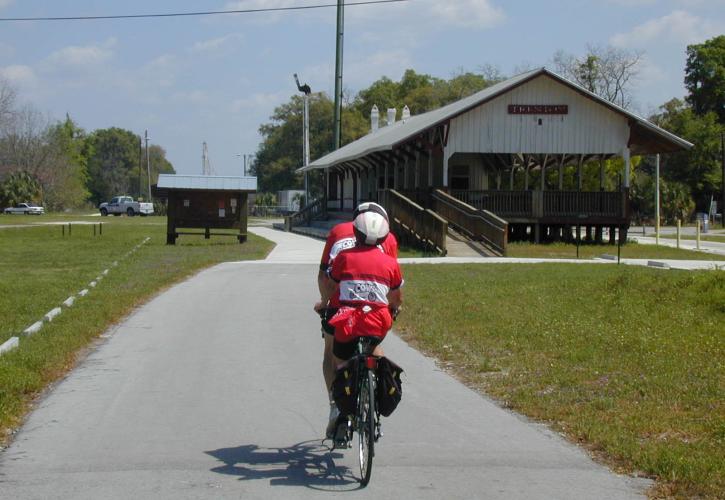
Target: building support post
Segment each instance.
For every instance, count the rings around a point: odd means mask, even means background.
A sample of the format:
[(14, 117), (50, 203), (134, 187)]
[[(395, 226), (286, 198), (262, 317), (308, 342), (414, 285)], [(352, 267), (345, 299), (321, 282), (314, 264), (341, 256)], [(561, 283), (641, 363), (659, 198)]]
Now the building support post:
[(600, 156), (600, 168), (599, 183), (599, 187), (600, 191), (604, 191), (605, 172), (604, 163), (604, 155)]
[(414, 183), (414, 187), (416, 191), (420, 189), (420, 152), (416, 151), (415, 158), (415, 170)]
[(660, 227), (660, 156), (661, 155), (657, 154), (655, 164), (655, 175), (656, 179), (655, 186), (655, 226), (656, 244), (659, 245)]
[(582, 175), (583, 159), (584, 155), (583, 154), (579, 156), (579, 158), (577, 170), (577, 189), (580, 193), (582, 189)]
[(558, 171), (558, 190), (561, 191), (563, 190), (563, 177), (564, 171), (563, 171), (566, 154), (562, 154), (559, 164)]
[(625, 147), (623, 151), (624, 171), (623, 188), (628, 189), (630, 186), (630, 151), (629, 147)]

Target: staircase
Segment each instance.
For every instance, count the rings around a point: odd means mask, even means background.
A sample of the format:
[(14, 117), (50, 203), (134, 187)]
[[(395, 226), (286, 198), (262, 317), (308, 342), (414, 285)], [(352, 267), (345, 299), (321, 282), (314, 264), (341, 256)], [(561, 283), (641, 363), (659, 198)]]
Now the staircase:
[(291, 232), (319, 239), (325, 240), (330, 230), (336, 225), (342, 222), (348, 222), (352, 220), (352, 213), (346, 212), (340, 212), (328, 211), (325, 219), (314, 219), (310, 221), (309, 225), (295, 225), (291, 226), (290, 231)]

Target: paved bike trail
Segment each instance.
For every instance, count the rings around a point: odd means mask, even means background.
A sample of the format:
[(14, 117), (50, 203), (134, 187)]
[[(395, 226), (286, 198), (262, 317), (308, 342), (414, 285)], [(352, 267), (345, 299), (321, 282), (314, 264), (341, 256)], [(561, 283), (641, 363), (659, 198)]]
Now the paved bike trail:
[(164, 292), (107, 332), (100, 346), (40, 401), (9, 449), (0, 454), (0, 498), (33, 499), (327, 498), (344, 493), (360, 498), (431, 499), (447, 498), (526, 499), (639, 499), (650, 482), (616, 475), (590, 460), (584, 452), (543, 427), (500, 408), (447, 375), (432, 362), (392, 335), (383, 343), (389, 356), (405, 367), (404, 398), (397, 412), (383, 422), (385, 435), (378, 444), (370, 486), (360, 491), (356, 482), (357, 464), (353, 451), (330, 451), (321, 440), (327, 411), (320, 370), (322, 346), (318, 322), (310, 307), (318, 295), (314, 284), (322, 242), (261, 228), (255, 230), (280, 242), (267, 261), (256, 263), (227, 263), (213, 267)]

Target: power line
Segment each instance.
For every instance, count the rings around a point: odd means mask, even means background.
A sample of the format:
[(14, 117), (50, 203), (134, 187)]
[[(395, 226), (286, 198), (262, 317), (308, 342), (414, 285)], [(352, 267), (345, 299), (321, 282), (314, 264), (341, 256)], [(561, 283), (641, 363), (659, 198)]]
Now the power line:
[[(105, 15), (103, 16), (78, 16), (56, 17), (32, 17), (0, 18), (0, 21), (62, 21), (85, 20), (129, 19), (149, 18), (182, 17), (256, 13), (287, 11), (306, 10), (335, 7), (337, 7), (336, 3), (322, 4), (299, 6), (232, 10), (218, 11), (183, 12), (156, 14)], [(406, 2), (411, 0), (368, 0), (346, 3), (346, 6), (355, 6)]]

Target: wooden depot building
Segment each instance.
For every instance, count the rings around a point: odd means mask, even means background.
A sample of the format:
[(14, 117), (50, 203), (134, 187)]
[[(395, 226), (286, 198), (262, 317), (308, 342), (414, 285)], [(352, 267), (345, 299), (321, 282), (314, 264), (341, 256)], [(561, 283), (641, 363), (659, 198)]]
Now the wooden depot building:
[[(247, 240), (248, 194), (257, 191), (257, 177), (234, 177), (199, 175), (182, 175), (160, 174), (157, 184), (153, 186), (153, 196), (167, 200), (167, 244), (173, 245), (179, 235), (194, 234), (202, 234), (208, 239), (213, 235), (235, 236), (241, 244)], [(235, 233), (214, 231), (236, 229)]]
[[(629, 194), (632, 156), (677, 152), (693, 145), (543, 67), (511, 78), (439, 109), (413, 116), (405, 108), (401, 119), (396, 119), (396, 110), (388, 110), (387, 126), (378, 126), (378, 109), (372, 108), (370, 133), (298, 170), (323, 169), (326, 177), (326, 195), (292, 223), (301, 223), (327, 211), (349, 211), (361, 201), (383, 202), (393, 219), (393, 228), (400, 236), (425, 241), (445, 254), (445, 231), (450, 227), (504, 255), (507, 241), (529, 239), (536, 242), (572, 239), (582, 229), (591, 240), (601, 241), (607, 229), (612, 243), (617, 232), (625, 241), (630, 219)], [(583, 169), (598, 170), (596, 185), (583, 185)], [(605, 162), (616, 158), (621, 167), (615, 178), (605, 172)]]

